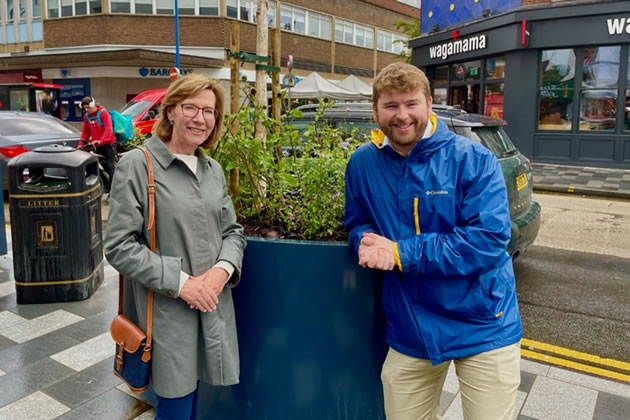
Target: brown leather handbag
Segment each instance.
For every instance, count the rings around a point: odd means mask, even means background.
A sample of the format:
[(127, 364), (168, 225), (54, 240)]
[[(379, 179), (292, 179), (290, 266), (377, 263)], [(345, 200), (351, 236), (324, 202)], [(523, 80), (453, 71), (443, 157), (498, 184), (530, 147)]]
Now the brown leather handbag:
[[(153, 290), (149, 288), (147, 308), (147, 332), (143, 331), (123, 314), (123, 302), (124, 280), (123, 275), (119, 273), (119, 291), (118, 314), (111, 323), (110, 332), (116, 344), (116, 356), (114, 362), (114, 374), (122, 379), (133, 392), (140, 393), (146, 391), (150, 385), (151, 362), (153, 298)], [(155, 252), (156, 245), (155, 228), (155, 193), (154, 174), (151, 159), (146, 149), (142, 149), (146, 157), (148, 172), (148, 192), (149, 218), (147, 229), (150, 234), (150, 251)]]

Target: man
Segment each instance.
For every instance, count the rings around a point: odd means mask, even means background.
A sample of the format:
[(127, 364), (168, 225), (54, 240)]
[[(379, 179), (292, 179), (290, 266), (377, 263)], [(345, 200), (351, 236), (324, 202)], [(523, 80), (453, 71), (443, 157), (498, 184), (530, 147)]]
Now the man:
[(442, 388), (450, 362), (454, 361), (460, 385), (464, 417), (468, 420), (511, 420), (520, 379), (520, 342), (522, 332), (511, 259), (506, 250), (510, 237), (510, 217), (505, 183), (499, 162), (491, 152), (478, 143), (453, 133), (433, 114), (429, 83), (424, 73), (410, 64), (394, 63), (384, 68), (376, 78), (373, 87), (373, 114), (381, 130), (373, 132), (372, 142), (361, 146), (351, 157), (346, 170), (346, 206), (345, 225), (350, 234), (349, 241), (357, 252), (360, 266), (384, 270), (383, 301), (387, 322), (386, 340), (390, 348), (382, 369), (385, 410), (389, 420), (435, 420)]
[(109, 180), (104, 183), (105, 194), (109, 194), (114, 173), (115, 168), (116, 148), (116, 138), (113, 132), (113, 126), (111, 117), (109, 113), (103, 106), (96, 104), (93, 97), (87, 96), (82, 99), (81, 106), (85, 113), (83, 119), (81, 138), (78, 145), (79, 148), (89, 143), (94, 147), (94, 151), (104, 157), (103, 168), (109, 176)]

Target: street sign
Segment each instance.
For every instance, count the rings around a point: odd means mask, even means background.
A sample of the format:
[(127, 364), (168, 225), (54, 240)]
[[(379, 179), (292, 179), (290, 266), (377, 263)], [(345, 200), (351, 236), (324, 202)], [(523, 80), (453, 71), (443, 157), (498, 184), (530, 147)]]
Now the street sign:
[(174, 81), (174, 79), (175, 81), (180, 74), (180, 70), (177, 67), (173, 67), (172, 69), (171, 67), (169, 74), (169, 78)]
[(296, 77), (295, 75), (291, 73), (287, 73), (287, 74), (283, 76), (282, 82), (284, 86), (291, 87), (295, 86), (296, 82)]
[(293, 69), (294, 63), (293, 57), (292, 55), (288, 55), (287, 60), (287, 68), (290, 75), (291, 70)]

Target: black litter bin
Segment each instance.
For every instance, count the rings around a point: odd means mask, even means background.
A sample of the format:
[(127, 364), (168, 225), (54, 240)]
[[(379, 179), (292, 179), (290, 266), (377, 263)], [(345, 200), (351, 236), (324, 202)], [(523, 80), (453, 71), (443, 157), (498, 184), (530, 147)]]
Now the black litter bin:
[(102, 282), (104, 276), (101, 210), (101, 188), (97, 158), (91, 154), (66, 146), (53, 145), (39, 148), (16, 157), (9, 162), (9, 194), (14, 273), (18, 304), (76, 301), (89, 298)]

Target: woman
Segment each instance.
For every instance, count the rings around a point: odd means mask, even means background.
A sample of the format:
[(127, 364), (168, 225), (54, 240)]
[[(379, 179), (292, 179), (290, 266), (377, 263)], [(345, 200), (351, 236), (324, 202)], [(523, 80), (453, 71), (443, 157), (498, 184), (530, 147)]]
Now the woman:
[(158, 397), (156, 419), (195, 419), (198, 380), (214, 385), (230, 385), (238, 383), (239, 365), (235, 320), (231, 289), (238, 284), (245, 241), (242, 228), (237, 222), (222, 169), (218, 163), (204, 154), (199, 148), (213, 148), (221, 133), (224, 104), (224, 93), (218, 84), (207, 77), (193, 74), (182, 77), (171, 84), (162, 103), (153, 136), (146, 144), (155, 172), (157, 254), (148, 249), (149, 239), (146, 229), (148, 211), (147, 198), (147, 169), (146, 158), (141, 150), (133, 150), (120, 159), (111, 193), (105, 248), (106, 259), (128, 279), (126, 298), (132, 294), (140, 327), (146, 330), (146, 311), (148, 288), (154, 289), (152, 371), (152, 386)]

